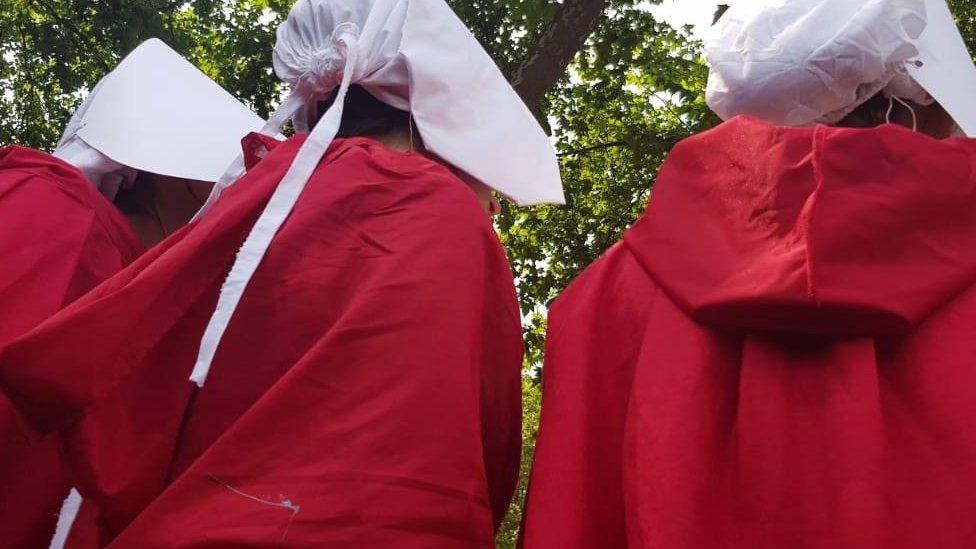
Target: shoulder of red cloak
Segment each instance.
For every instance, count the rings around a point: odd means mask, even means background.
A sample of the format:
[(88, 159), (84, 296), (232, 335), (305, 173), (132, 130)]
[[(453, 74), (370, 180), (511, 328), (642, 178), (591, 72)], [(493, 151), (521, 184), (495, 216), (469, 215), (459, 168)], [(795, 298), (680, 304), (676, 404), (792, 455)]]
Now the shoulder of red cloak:
[(0, 169), (7, 170), (22, 170), (31, 172), (42, 177), (48, 177), (60, 181), (84, 183), (89, 187), (93, 187), (76, 167), (48, 153), (34, 149), (17, 145), (8, 145), (0, 149)]
[(84, 267), (87, 244), (95, 233), (100, 233), (98, 221), (93, 209), (74, 188), (71, 179), (62, 184), (59, 176), (70, 172), (55, 175), (36, 165), (24, 163), (12, 168), (0, 157), (0, 255), (6, 259), (0, 271), (0, 309), (4, 310), (5, 321), (0, 327), (0, 343), (8, 342), (12, 333), (23, 329), (31, 319), (40, 320), (57, 311), (69, 298), (71, 286)]
[[(417, 152), (391, 150), (372, 137), (337, 138), (330, 146), (321, 165), (311, 179), (293, 214), (296, 219), (309, 209), (337, 207), (343, 213), (342, 229), (366, 234), (368, 228), (398, 225), (401, 232), (411, 237), (398, 239), (404, 246), (397, 252), (422, 257), (440, 253), (444, 256), (430, 259), (450, 264), (452, 269), (472, 270), (490, 267), (493, 272), (504, 273), (504, 283), (513, 288), (513, 276), (505, 253), (491, 219), (484, 211), (472, 189), (446, 164)], [(273, 146), (265, 160), (254, 171), (255, 178), (273, 174), (269, 181), (276, 183), (288, 168), (307, 136), (297, 135)], [(482, 255), (469, 257), (463, 266), (456, 262), (454, 252), (477, 250)], [(309, 189), (331, 189), (322, 197), (310, 198)], [(510, 308), (512, 316), (520, 318), (517, 301), (513, 300)], [(292, 230), (286, 225), (277, 239), (288, 238)], [(453, 254), (443, 254), (444, 243), (449, 243)]]
[(250, 170), (273, 150), (284, 142), (273, 137), (256, 132), (251, 132), (243, 138), (241, 142), (244, 156), (245, 168)]
[[(422, 238), (437, 239), (444, 235), (477, 234), (490, 237), (501, 251), (501, 247), (490, 218), (484, 213), (473, 191), (455, 173), (453, 168), (423, 154), (411, 151), (396, 151), (388, 148), (375, 139), (363, 137), (336, 138), (326, 153), (323, 164), (339, 166), (348, 163), (351, 168), (343, 168), (343, 174), (351, 169), (367, 175), (362, 180), (346, 177), (332, 177), (335, 170), (321, 169), (310, 178), (308, 186), (329, 185), (340, 188), (342, 196), (355, 196), (358, 207), (366, 210), (372, 205), (370, 198), (381, 198), (385, 201), (393, 194), (401, 196), (411, 208), (424, 213), (423, 218), (429, 222), (443, 224), (441, 231), (417, 233)], [(297, 135), (282, 141), (259, 134), (252, 134), (247, 138), (246, 149), (257, 151), (263, 157), (253, 156), (257, 160), (268, 160), (268, 166), (261, 165), (261, 174), (274, 173), (281, 175), (287, 170), (307, 136)], [(374, 221), (369, 215), (355, 218), (362, 222)], [(393, 184), (398, 180), (409, 181), (405, 184)], [(385, 179), (391, 180), (388, 184), (381, 183)], [(371, 172), (383, 177), (370, 176)]]
[(551, 322), (574, 323), (579, 320), (598, 323), (600, 316), (589, 314), (593, 308), (612, 310), (618, 310), (630, 301), (624, 294), (655, 292), (653, 282), (636, 262), (625, 242), (621, 241), (612, 246), (575, 278), (553, 302), (549, 314), (550, 329), (548, 334), (550, 341), (553, 335)]
[(943, 142), (967, 152), (973, 156), (974, 160), (974, 173), (976, 173), (976, 139), (963, 137), (954, 137), (944, 140)]
[[(46, 152), (15, 145), (10, 145), (0, 149), (0, 173), (10, 174), (17, 173), (25, 176), (17, 179), (7, 178), (8, 184), (31, 185), (39, 198), (46, 194), (52, 198), (56, 196), (69, 199), (78, 205), (91, 211), (102, 229), (122, 256), (124, 263), (128, 264), (144, 252), (145, 248), (129, 223), (113, 204), (106, 200), (76, 167)], [(43, 207), (44, 201), (39, 199), (39, 207)], [(38, 215), (44, 212), (40, 209)]]
[[(297, 135), (279, 144), (220, 199), (209, 214), (193, 225), (186, 226), (131, 265), (21, 339), (10, 344), (0, 355), (0, 384), (40, 433), (65, 428), (78, 419), (95, 399), (114, 390), (155, 342), (159, 341), (197, 299), (220, 287), (242, 242), (306, 138)], [(452, 268), (474, 274), (490, 267), (511, 296), (508, 305), (512, 318), (519, 319), (510, 267), (492, 224), (469, 187), (442, 165), (418, 154), (393, 152), (372, 139), (336, 139), (306, 189), (330, 189), (323, 201), (301, 199), (268, 253), (289, 236), (290, 230), (307, 211), (342, 210), (342, 230), (363, 235), (372, 226), (394, 226), (412, 236), (397, 240), (405, 245), (397, 252), (412, 257), (452, 262)], [(322, 243), (301, 238), (301, 233), (292, 241), (321, 248)], [(453, 261), (465, 250), (481, 250), (461, 262)], [(455, 250), (451, 256), (431, 257), (434, 250)], [(64, 375), (67, 363), (74, 372), (91, 372), (84, 375)], [(184, 372), (174, 371), (174, 376), (188, 377), (191, 363)], [(376, 209), (380, 204), (393, 206), (378, 215)]]
[[(637, 360), (644, 342), (648, 317), (660, 291), (625, 244), (621, 242), (615, 245), (574, 280), (552, 306), (549, 316), (543, 379), (543, 403), (540, 427), (521, 536), (526, 547), (597, 546), (625, 546), (627, 541), (614, 536), (625, 530), (621, 483), (615, 481), (621, 470), (625, 418)], [(567, 516), (588, 517), (584, 520), (565, 522)]]

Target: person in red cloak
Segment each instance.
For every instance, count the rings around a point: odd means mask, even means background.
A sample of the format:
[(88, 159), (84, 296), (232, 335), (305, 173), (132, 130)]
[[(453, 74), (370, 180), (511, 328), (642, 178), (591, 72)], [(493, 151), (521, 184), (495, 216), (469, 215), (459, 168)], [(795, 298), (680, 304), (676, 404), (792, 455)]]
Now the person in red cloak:
[[(897, 548), (976, 547), (976, 337), (976, 177), (976, 144), (967, 139), (947, 139), (954, 125), (937, 103), (927, 107), (885, 92), (859, 105), (827, 104), (821, 114), (839, 111), (842, 118), (787, 128), (769, 104), (793, 107), (808, 97), (823, 101), (825, 72), (794, 74), (790, 87), (776, 78), (794, 62), (774, 57), (764, 41), (748, 34), (734, 43), (760, 51), (770, 63), (769, 75), (754, 65), (746, 74), (769, 76), (756, 91), (764, 119), (741, 115), (677, 145), (660, 172), (648, 210), (615, 246), (574, 281), (549, 311), (541, 424), (522, 534), (524, 548)], [(744, 31), (761, 33), (785, 24), (820, 24), (819, 33), (860, 49), (870, 42), (831, 32), (858, 19), (826, 9), (827, 22), (790, 2), (776, 2)], [(733, 85), (719, 101), (727, 113), (742, 114), (746, 83)], [(790, 60), (810, 58), (781, 40)], [(880, 26), (890, 10), (866, 19)], [(845, 0), (841, 10), (865, 5)], [(714, 63), (713, 72), (735, 68)]]
[[(169, 231), (185, 223), (202, 203), (193, 193), (206, 193), (211, 183), (171, 177), (157, 158), (179, 151), (133, 132), (128, 136), (142, 147), (156, 147), (155, 157), (148, 157), (149, 164), (117, 162), (110, 157), (127, 159), (128, 150), (99, 139), (100, 134), (90, 128), (81, 137), (76, 133), (80, 126), (100, 122), (92, 119), (105, 97), (145, 66), (145, 49), (166, 48), (158, 42), (143, 46), (100, 83), (72, 119), (58, 148), (51, 154), (13, 144), (0, 149), (0, 349), (127, 266)], [(47, 547), (54, 534), (59, 509), (72, 487), (54, 436), (28, 444), (11, 403), (0, 394), (0, 517), (0, 539), (5, 548)], [(153, 70), (171, 86), (179, 84), (181, 73), (152, 62)], [(145, 123), (126, 116), (123, 111), (110, 121), (117, 127)], [(168, 114), (166, 105), (141, 96), (128, 100), (156, 106), (157, 115)], [(243, 133), (223, 140), (233, 148)], [(187, 62), (174, 53), (180, 64)], [(228, 96), (240, 108), (244, 107)]]
[[(71, 532), (67, 547), (491, 547), (517, 481), (521, 440), (521, 325), (512, 274), (489, 215), (499, 209), (484, 182), (524, 203), (562, 199), (555, 154), (543, 131), (481, 47), (444, 2), (301, 1), (278, 31), (275, 70), (294, 87), (264, 130), (245, 139), (245, 155), (230, 170), (248, 169), (232, 186), (223, 179), (198, 218), (48, 322), (7, 347), (0, 358), (0, 384), (37, 433), (60, 433), (78, 491), (97, 508), (98, 534)], [(282, 143), (270, 137), (290, 117), (300, 133)]]
[[(0, 269), (0, 347), (31, 329), (105, 279), (119, 271), (143, 252), (144, 248), (127, 221), (74, 166), (43, 152), (14, 145), (0, 148), (0, 255), (3, 259)], [(53, 535), (58, 511), (71, 486), (64, 473), (55, 438), (50, 437), (31, 446), (27, 445), (10, 403), (0, 396), (0, 496), (3, 516), (0, 520), (0, 537), (7, 547), (20, 548), (45, 547)]]

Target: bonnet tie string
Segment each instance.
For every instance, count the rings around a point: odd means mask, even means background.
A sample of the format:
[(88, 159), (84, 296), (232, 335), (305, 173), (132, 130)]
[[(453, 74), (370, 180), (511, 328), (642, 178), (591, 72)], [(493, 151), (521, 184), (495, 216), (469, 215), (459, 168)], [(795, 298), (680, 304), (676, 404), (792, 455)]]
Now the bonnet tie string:
[[(359, 51), (358, 45), (359, 31), (355, 24), (345, 23), (336, 28), (333, 37), (333, 47), (319, 52), (312, 56), (314, 60), (297, 84), (295, 92), (285, 101), (268, 123), (269, 131), (278, 128), (327, 85), (326, 80), (334, 75), (337, 68), (342, 67), (341, 82), (334, 102), (321, 118), (299, 150), (294, 160), (238, 252), (233, 265), (221, 288), (217, 306), (206, 328), (190, 379), (200, 388), (204, 385), (218, 346), (248, 284), (275, 236), (291, 212), (310, 178), (338, 132), (344, 109), (344, 101), (358, 63)], [(239, 169), (243, 166), (242, 158), (239, 167), (237, 162), (232, 168)]]

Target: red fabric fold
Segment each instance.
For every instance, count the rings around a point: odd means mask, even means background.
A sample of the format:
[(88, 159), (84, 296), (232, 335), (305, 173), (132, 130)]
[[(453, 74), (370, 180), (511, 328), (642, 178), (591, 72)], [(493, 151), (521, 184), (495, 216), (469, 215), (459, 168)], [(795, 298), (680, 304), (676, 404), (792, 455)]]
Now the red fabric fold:
[(679, 145), (666, 162), (647, 213), (619, 243), (575, 281), (551, 308), (544, 378), (543, 412), (523, 535), (525, 548), (621, 547), (682, 549), (749, 548), (966, 548), (976, 546), (976, 526), (969, 516), (976, 507), (976, 322), (976, 224), (976, 182), (970, 172), (974, 148), (969, 140), (938, 141), (891, 126), (871, 130), (775, 128), (751, 119), (737, 119)]
[(869, 334), (905, 332), (976, 281), (976, 224), (970, 222), (971, 206), (976, 200), (976, 180), (973, 176), (974, 145), (968, 140), (938, 141), (897, 126), (884, 126), (871, 131), (841, 128), (781, 128), (743, 117), (679, 144), (664, 165), (648, 213), (624, 238), (635, 255), (671, 299), (699, 321), (746, 329), (798, 332)]
[[(0, 347), (33, 328), (135, 259), (144, 250), (128, 223), (77, 169), (48, 154), (18, 146), (0, 148), (0, 314)], [(55, 437), (49, 437), (28, 443), (28, 433), (10, 402), (0, 395), (0, 492), (0, 537), (5, 547), (46, 547), (53, 536), (58, 511), (70, 487)]]

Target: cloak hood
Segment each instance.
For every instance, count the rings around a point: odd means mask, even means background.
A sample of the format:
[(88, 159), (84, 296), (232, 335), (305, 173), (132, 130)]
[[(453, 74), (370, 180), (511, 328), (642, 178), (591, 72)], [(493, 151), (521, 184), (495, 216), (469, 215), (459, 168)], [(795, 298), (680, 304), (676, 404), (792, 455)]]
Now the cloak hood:
[(741, 329), (855, 335), (884, 334), (908, 330), (976, 281), (976, 223), (973, 216), (976, 194), (972, 166), (976, 145), (965, 139), (936, 140), (891, 124), (868, 130), (829, 127), (791, 128), (772, 126), (753, 118), (739, 117), (679, 144), (663, 166), (647, 214), (624, 238), (646, 270), (677, 305), (699, 322)]

